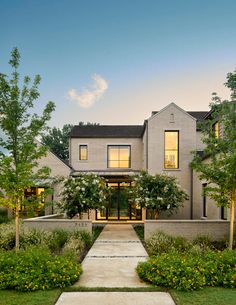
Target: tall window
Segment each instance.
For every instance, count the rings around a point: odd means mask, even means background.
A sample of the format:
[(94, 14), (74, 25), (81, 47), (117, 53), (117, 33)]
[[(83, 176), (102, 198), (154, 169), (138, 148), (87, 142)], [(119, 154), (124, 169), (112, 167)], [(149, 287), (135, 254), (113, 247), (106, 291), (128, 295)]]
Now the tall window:
[(108, 148), (108, 168), (130, 168), (131, 164), (131, 149), (130, 145), (109, 145)]
[(165, 158), (164, 167), (167, 169), (175, 169), (179, 168), (179, 132), (177, 131), (165, 131)]
[(220, 138), (219, 137), (219, 122), (216, 122), (213, 126), (213, 131), (216, 139)]
[(203, 183), (205, 184), (202, 184), (202, 188), (203, 204), (203, 217), (207, 217), (207, 201), (206, 197), (205, 188), (207, 187), (207, 183)]
[(79, 145), (79, 160), (88, 160), (88, 146), (86, 145)]

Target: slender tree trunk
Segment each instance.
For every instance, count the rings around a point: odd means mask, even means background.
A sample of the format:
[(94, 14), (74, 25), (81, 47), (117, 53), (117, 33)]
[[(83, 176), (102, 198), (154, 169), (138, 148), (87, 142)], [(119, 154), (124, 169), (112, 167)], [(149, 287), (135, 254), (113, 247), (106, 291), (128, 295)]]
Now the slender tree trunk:
[(230, 224), (229, 241), (229, 249), (232, 250), (233, 246), (234, 229), (235, 207), (236, 194), (236, 190), (234, 189), (233, 188), (232, 195), (232, 196), (230, 204)]
[(15, 218), (15, 250), (18, 251), (19, 251), (19, 236), (20, 232), (19, 225), (19, 217), (20, 205), (20, 201), (18, 198), (16, 203)]

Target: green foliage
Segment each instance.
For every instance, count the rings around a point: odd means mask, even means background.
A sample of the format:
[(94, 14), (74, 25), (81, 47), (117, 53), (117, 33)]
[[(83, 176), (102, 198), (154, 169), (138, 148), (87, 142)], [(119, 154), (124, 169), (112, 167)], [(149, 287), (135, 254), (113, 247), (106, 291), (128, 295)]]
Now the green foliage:
[(204, 251), (206, 251), (210, 249), (211, 248), (213, 248), (213, 244), (211, 238), (207, 235), (199, 235), (194, 239), (193, 239), (192, 243), (193, 245), (197, 245)]
[(173, 237), (161, 231), (159, 231), (155, 233), (146, 241), (147, 250), (150, 256), (157, 255), (163, 253), (167, 253), (173, 251), (183, 252), (187, 251), (190, 247), (190, 243), (184, 238), (179, 236), (177, 237)]
[(17, 253), (10, 251), (0, 253), (0, 289), (14, 289), (24, 291), (46, 290), (58, 287), (59, 288), (63, 288), (72, 284), (77, 280), (82, 272), (81, 266), (70, 256), (53, 256), (48, 250), (34, 247)]
[[(21, 229), (20, 238), (20, 247), (22, 250), (26, 250), (32, 246), (37, 246), (41, 247), (46, 248), (53, 254), (67, 253), (68, 252), (73, 253), (79, 258), (90, 248), (93, 242), (93, 236), (89, 232), (83, 231), (74, 231), (72, 232), (59, 229), (51, 232), (37, 229)], [(14, 224), (4, 224), (0, 226), (0, 251), (4, 249), (4, 251), (13, 249), (15, 247), (15, 243)]]
[(151, 175), (144, 171), (140, 175), (136, 176), (134, 180), (134, 184), (130, 191), (130, 195), (135, 202), (139, 204), (143, 207), (150, 209), (154, 209), (159, 212), (166, 211), (171, 214), (175, 210), (176, 210), (182, 205), (184, 201), (188, 199), (188, 195), (183, 191), (177, 183), (175, 177), (169, 176), (162, 174)]
[(38, 179), (42, 180), (48, 177), (50, 170), (45, 167), (37, 169), (38, 161), (41, 157), (46, 155), (46, 147), (36, 142), (36, 137), (40, 136), (45, 131), (52, 112), (55, 108), (54, 103), (49, 102), (43, 110), (42, 115), (33, 114), (34, 101), (38, 99), (40, 95), (38, 89), (41, 79), (37, 74), (31, 84), (31, 80), (29, 76), (25, 76), (22, 82), (19, 75), (18, 70), (20, 62), (20, 55), (18, 49), (14, 48), (11, 54), (11, 58), (9, 62), (12, 68), (12, 72), (10, 80), (5, 74), (0, 73), (0, 128), (4, 136), (0, 138), (0, 188), (4, 194), (0, 193), (0, 205), (6, 206), (11, 208), (15, 211), (16, 225), (16, 249), (19, 249), (19, 215), (25, 190), (34, 185)]
[[(236, 127), (236, 80), (236, 69), (234, 72), (227, 75), (227, 81), (225, 84), (231, 91), (231, 100), (222, 101), (215, 93), (213, 95), (210, 114), (206, 120), (200, 125), (203, 136), (202, 140), (205, 145), (204, 154), (204, 158), (201, 158), (195, 151), (193, 160), (191, 163), (191, 167), (198, 172), (200, 179), (206, 181), (208, 185), (205, 189), (205, 193), (211, 198), (220, 206), (230, 207), (230, 212), (231, 216), (230, 221), (231, 222), (230, 229), (229, 248), (232, 249), (234, 229), (234, 214), (236, 198)], [(218, 135), (216, 135), (213, 126), (217, 122), (221, 131)]]
[(133, 227), (136, 233), (141, 241), (144, 242), (144, 225), (136, 224), (134, 225), (133, 226)]
[(48, 146), (50, 150), (60, 158), (63, 160), (68, 160), (69, 158), (69, 138), (73, 125), (69, 124), (65, 124), (62, 128), (62, 129), (54, 127), (49, 129), (47, 134), (42, 136), (42, 143)]
[(179, 290), (197, 290), (202, 288), (205, 286), (217, 286), (230, 287), (232, 288), (236, 286), (236, 251), (229, 251), (217, 252), (209, 251), (201, 255), (196, 255), (193, 253), (179, 253), (175, 251), (174, 252), (164, 253), (158, 256), (150, 258), (147, 262), (142, 262), (138, 264), (137, 271), (140, 278), (157, 286), (161, 286), (169, 288), (173, 288)]
[(15, 244), (15, 231), (14, 224), (12, 223), (6, 223), (0, 225), (0, 250), (10, 250), (14, 248)]
[(55, 253), (59, 253), (62, 249), (68, 240), (69, 236), (69, 232), (64, 230), (58, 229), (57, 230), (53, 230), (50, 235), (50, 237), (47, 242), (48, 246), (51, 251), (51, 252)]
[(109, 191), (107, 187), (104, 179), (94, 174), (86, 174), (75, 178), (71, 177), (65, 180), (64, 185), (64, 189), (62, 193), (62, 199), (63, 201), (61, 206), (68, 216), (71, 218), (78, 214), (85, 212), (89, 209), (96, 209), (100, 208), (106, 204), (106, 201), (109, 195)]

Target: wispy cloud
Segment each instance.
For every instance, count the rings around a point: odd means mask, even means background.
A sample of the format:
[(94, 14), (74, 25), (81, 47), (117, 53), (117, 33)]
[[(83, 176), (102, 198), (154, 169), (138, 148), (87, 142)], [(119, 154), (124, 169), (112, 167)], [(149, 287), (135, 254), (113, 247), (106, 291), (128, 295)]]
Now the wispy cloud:
[(68, 95), (71, 100), (76, 102), (80, 107), (84, 108), (88, 108), (94, 105), (94, 103), (101, 99), (101, 98), (108, 88), (108, 84), (106, 80), (99, 75), (95, 74), (91, 77), (94, 81), (94, 83), (90, 88), (86, 89), (80, 93), (81, 92), (77, 92), (77, 90), (72, 88), (68, 91)]

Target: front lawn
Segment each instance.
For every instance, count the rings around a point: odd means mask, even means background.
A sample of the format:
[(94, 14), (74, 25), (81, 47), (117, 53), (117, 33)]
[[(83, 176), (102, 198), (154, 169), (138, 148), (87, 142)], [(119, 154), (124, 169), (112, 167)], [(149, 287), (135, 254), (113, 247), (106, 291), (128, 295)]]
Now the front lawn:
[(29, 292), (20, 292), (12, 290), (0, 290), (0, 305), (17, 305), (21, 304), (34, 305), (54, 305), (56, 302), (61, 293), (62, 292), (58, 289), (54, 289), (54, 290), (43, 291)]
[[(187, 292), (172, 290), (170, 292), (176, 304), (177, 305), (235, 305), (236, 293), (236, 289), (217, 288), (214, 287), (210, 288), (205, 288), (199, 291)], [(54, 305), (60, 295), (61, 292), (58, 288), (53, 290), (46, 291), (26, 292), (18, 292), (10, 290), (0, 290), (0, 305), (17, 305), (21, 304), (34, 305)], [(160, 291), (160, 289), (156, 287), (146, 288), (130, 289), (118, 288), (120, 289), (113, 288), (109, 289), (103, 288), (91, 288), (75, 287), (78, 289), (74, 289), (71, 287), (66, 289), (66, 291), (85, 291), (83, 292), (92, 291), (120, 291), (118, 292), (127, 291), (142, 291), (147, 293), (150, 291)]]
[(201, 290), (198, 291), (186, 292), (174, 290), (171, 290), (171, 294), (173, 298), (177, 305), (235, 305), (236, 295), (236, 289), (230, 289), (218, 287), (212, 287), (210, 288), (205, 288)]

